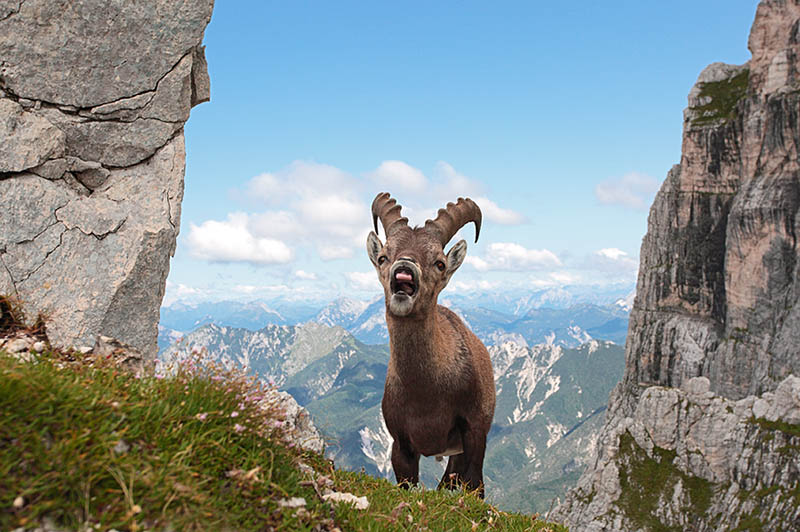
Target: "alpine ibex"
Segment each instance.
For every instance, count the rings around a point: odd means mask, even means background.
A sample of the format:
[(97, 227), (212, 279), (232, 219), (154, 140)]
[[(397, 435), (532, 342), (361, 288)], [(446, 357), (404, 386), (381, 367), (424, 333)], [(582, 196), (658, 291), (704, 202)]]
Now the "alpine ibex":
[[(392, 464), (398, 483), (407, 486), (419, 483), (419, 456), (450, 457), (439, 487), (456, 487), (462, 484), (484, 495), (482, 470), (487, 437), (495, 409), (495, 392), (492, 366), (487, 350), (481, 342), (451, 310), (437, 304), (437, 297), (466, 257), (466, 241), (460, 240), (445, 256), (444, 247), (461, 227), (470, 222), (475, 223), (477, 243), (481, 225), (481, 210), (471, 199), (460, 198), (439, 211), (436, 219), (426, 221), (424, 227), (409, 228), (407, 218), (401, 216), (401, 206), (387, 193), (381, 193), (373, 200), (372, 209), (374, 229), (367, 238), (367, 250), (385, 292), (386, 318), (390, 339), (390, 356), (382, 408), (386, 425), (394, 440), (392, 448)], [(386, 235), (386, 243), (382, 244), (377, 234), (379, 217)]]

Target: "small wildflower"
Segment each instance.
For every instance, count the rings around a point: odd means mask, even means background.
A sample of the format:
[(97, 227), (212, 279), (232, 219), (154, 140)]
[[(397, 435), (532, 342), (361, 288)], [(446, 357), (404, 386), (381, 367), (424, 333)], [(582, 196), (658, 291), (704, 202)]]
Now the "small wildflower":
[(231, 418), (235, 418), (239, 416), (239, 412), (234, 410), (234, 411), (231, 412), (230, 416)]
[(206, 412), (202, 412), (195, 415), (195, 418), (200, 421), (205, 421), (208, 415)]
[(13, 504), (13, 508), (18, 509), (24, 506), (25, 502), (24, 498), (21, 496), (19, 496), (14, 499)]
[(234, 426), (234, 431), (238, 433), (241, 433), (243, 430), (244, 432), (245, 427), (237, 423)]

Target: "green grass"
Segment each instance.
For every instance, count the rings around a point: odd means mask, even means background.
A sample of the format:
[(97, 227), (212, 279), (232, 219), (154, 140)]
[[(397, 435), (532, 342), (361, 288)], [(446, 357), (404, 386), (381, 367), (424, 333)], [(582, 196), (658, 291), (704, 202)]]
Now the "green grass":
[(755, 424), (765, 430), (772, 431), (778, 431), (783, 433), (787, 436), (792, 437), (800, 436), (800, 424), (792, 424), (782, 421), (770, 421), (764, 418), (751, 417), (748, 421), (750, 423)]
[(720, 121), (726, 121), (736, 117), (738, 102), (746, 95), (749, 79), (749, 70), (745, 70), (731, 78), (716, 82), (703, 83), (700, 88), (700, 97), (710, 97), (710, 102), (690, 109), (696, 113), (696, 118), (692, 120), (692, 125), (706, 125)]
[(459, 531), (478, 530), (519, 531), (538, 531), (567, 532), (566, 527), (540, 521), (537, 516), (502, 512), (481, 500), (473, 493), (461, 491), (438, 491), (418, 489), (402, 490), (386, 480), (346, 471), (337, 471), (334, 477), (338, 489), (366, 495), (370, 502), (369, 512), (365, 513), (348, 506), (340, 506), (337, 512), (337, 524), (348, 530), (383, 532), (387, 530), (436, 530)]
[(689, 504), (682, 509), (684, 513), (702, 519), (708, 511), (714, 491), (713, 484), (705, 479), (688, 475), (677, 468), (673, 463), (676, 456), (675, 451), (654, 447), (652, 457), (639, 447), (630, 433), (626, 432), (620, 436), (619, 453), (621, 459), (620, 482), (622, 493), (617, 503), (625, 512), (626, 516), (638, 526), (650, 531), (668, 531), (680, 529), (663, 524), (657, 516), (656, 512), (661, 502), (670, 500), (676, 483), (681, 480), (688, 494)]
[[(334, 530), (472, 530), (539, 530), (567, 530), (561, 526), (544, 523), (533, 516), (500, 512), (471, 494), (463, 492), (403, 490), (388, 482), (362, 474), (338, 471), (319, 455), (286, 446), (275, 422), (282, 414), (275, 409), (260, 409), (257, 399), (265, 390), (246, 376), (211, 366), (186, 364), (167, 377), (147, 376), (139, 378), (108, 361), (81, 357), (73, 353), (44, 353), (33, 363), (20, 363), (0, 350), (0, 530), (34, 526), (46, 519), (73, 530), (88, 523), (102, 529), (137, 530)], [(321, 498), (319, 478), (332, 478), (333, 489), (368, 496), (369, 510), (357, 510), (346, 504), (332, 506)], [(304, 497), (305, 509), (282, 508), (277, 502), (288, 497)], [(299, 469), (301, 462), (316, 470), (317, 483)]]

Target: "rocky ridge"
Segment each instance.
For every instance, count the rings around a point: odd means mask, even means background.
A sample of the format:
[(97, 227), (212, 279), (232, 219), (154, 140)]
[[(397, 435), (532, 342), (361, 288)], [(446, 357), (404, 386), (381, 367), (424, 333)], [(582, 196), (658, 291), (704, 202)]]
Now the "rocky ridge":
[(151, 359), (156, 353), (158, 311), (179, 228), (185, 161), (183, 127), (192, 106), (210, 99), (210, 85), (201, 41), (213, 7), (213, 0), (108, 3), (99, 1), (0, 0), (0, 181), (0, 293), (17, 297), (30, 317), (41, 313), (46, 319), (49, 339), (57, 346), (92, 345), (99, 334), (121, 339)]
[(651, 208), (647, 232), (642, 247), (637, 293), (630, 319), (624, 380), (612, 394), (596, 460), (556, 512), (556, 518), (579, 530), (640, 530), (663, 529), (726, 530), (737, 528), (794, 529), (800, 526), (800, 473), (796, 464), (800, 455), (800, 358), (796, 352), (800, 337), (800, 282), (797, 240), (800, 204), (800, 63), (800, 5), (796, 2), (765, 0), (759, 5), (748, 43), (753, 58), (743, 66), (712, 64), (699, 75), (685, 112), (681, 163), (670, 171)]

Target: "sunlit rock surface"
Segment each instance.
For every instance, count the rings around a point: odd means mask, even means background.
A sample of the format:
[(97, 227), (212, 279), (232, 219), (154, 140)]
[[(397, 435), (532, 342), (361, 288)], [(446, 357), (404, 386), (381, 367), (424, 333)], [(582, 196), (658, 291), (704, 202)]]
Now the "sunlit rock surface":
[(800, 282), (797, 240), (800, 203), (800, 71), (798, 33), (800, 6), (795, 2), (764, 0), (759, 6), (749, 40), (752, 59), (742, 67), (715, 63), (704, 70), (690, 93), (684, 120), (682, 158), (668, 175), (650, 211), (648, 231), (642, 245), (637, 294), (631, 315), (627, 342), (625, 377), (611, 398), (596, 460), (555, 515), (576, 530), (661, 529), (721, 530), (762, 526), (764, 530), (800, 528), (800, 418), (800, 354)]
[(117, 338), (153, 358), (156, 353), (158, 311), (179, 228), (185, 161), (183, 126), (193, 105), (209, 100), (209, 83), (202, 44), (203, 32), (210, 19), (213, 0), (134, 2), (24, 0), (1, 0), (0, 7), (0, 202), (0, 293), (18, 297), (29, 316), (45, 315), (49, 338), (56, 346), (91, 345), (98, 334)]

